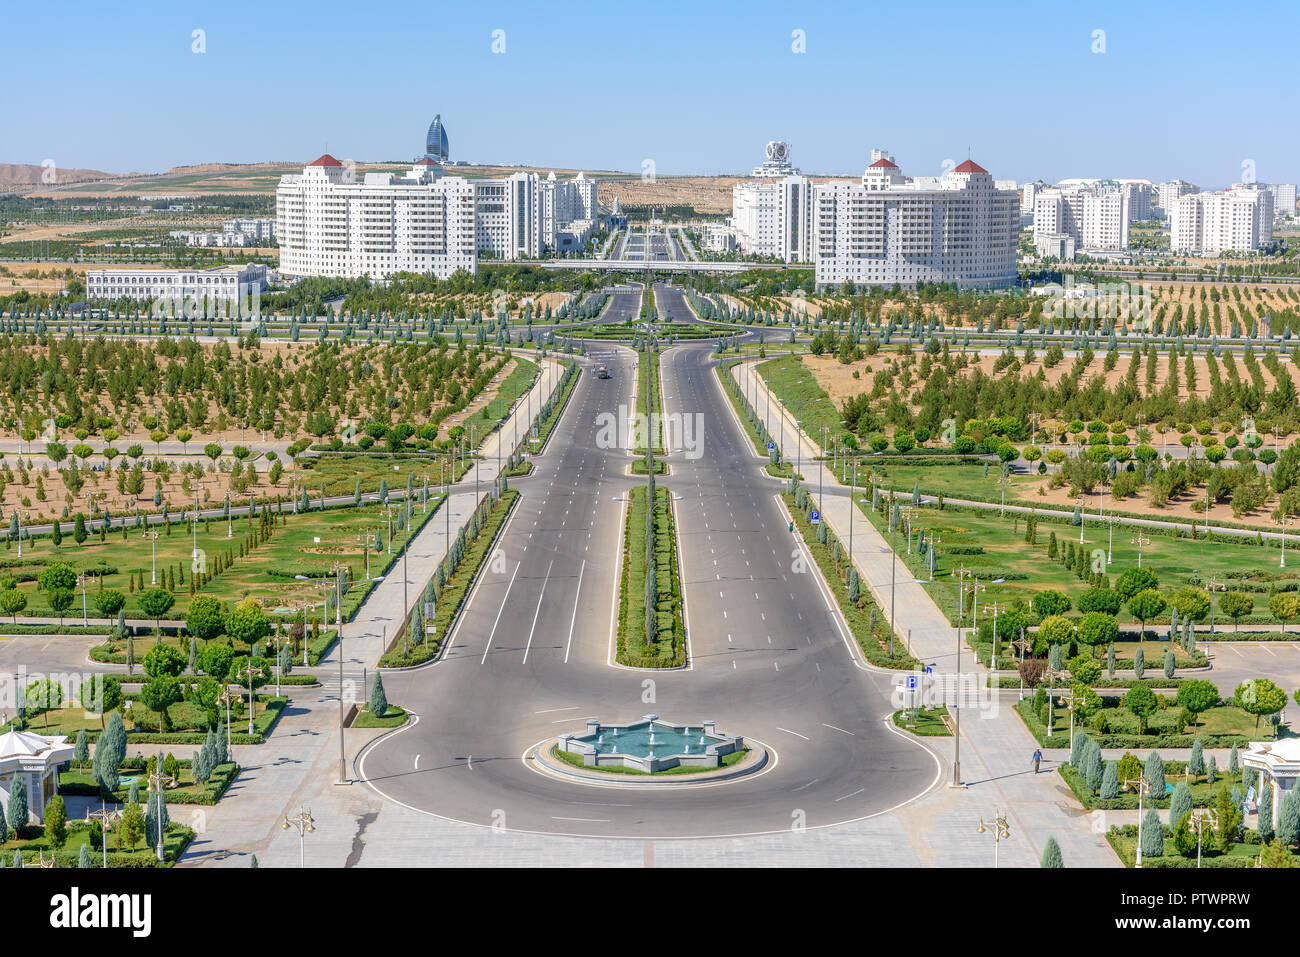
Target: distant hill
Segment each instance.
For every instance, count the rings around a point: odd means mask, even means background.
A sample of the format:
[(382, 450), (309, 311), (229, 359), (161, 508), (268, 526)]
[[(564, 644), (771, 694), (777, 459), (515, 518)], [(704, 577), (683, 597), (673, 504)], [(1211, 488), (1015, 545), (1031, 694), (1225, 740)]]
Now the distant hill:
[[(49, 185), (45, 180), (47, 168), (38, 164), (14, 164), (0, 163), (0, 189), (9, 189)], [(120, 178), (124, 175), (137, 176), (142, 174), (113, 174), (97, 170), (81, 169), (63, 169), (55, 167), (52, 171), (55, 178), (55, 184), (69, 184)]]

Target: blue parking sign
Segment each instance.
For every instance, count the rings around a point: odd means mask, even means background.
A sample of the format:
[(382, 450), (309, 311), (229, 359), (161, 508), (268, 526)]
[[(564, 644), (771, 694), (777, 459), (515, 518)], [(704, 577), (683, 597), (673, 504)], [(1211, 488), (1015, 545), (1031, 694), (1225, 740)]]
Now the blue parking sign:
[(820, 517), (819, 512), (814, 510), (811, 514), (810, 519), (811, 523), (815, 525), (819, 523)]

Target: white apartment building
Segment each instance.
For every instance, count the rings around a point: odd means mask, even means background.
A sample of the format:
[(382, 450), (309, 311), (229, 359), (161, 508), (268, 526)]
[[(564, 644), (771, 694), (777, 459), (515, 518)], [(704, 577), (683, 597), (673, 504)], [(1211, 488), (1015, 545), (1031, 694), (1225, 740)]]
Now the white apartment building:
[(280, 270), (287, 275), (385, 278), (399, 272), (423, 273), (446, 279), (459, 269), (475, 273), (477, 262), (475, 223), (475, 186), (463, 177), (444, 175), (439, 163), (424, 158), (403, 175), (367, 172), (362, 183), (333, 156), (325, 154), (306, 166), (301, 174), (284, 175), (277, 190), (276, 232), (281, 246)]
[(965, 287), (1003, 286), (1015, 280), (1020, 194), (1013, 190), (998, 190), (988, 172), (969, 159), (942, 176), (919, 182), (908, 180), (890, 156), (881, 151), (858, 182), (831, 182), (813, 187), (813, 251), (818, 288), (843, 284), (915, 286), (923, 282), (950, 283)]
[(812, 189), (810, 181), (801, 175), (792, 175), (777, 179), (757, 179), (733, 186), (733, 207), (731, 220), (736, 246), (742, 254), (771, 256), (786, 262), (806, 262), (811, 259)]
[(1157, 200), (1167, 220), (1172, 216), (1172, 210), (1182, 196), (1200, 192), (1200, 188), (1193, 184), (1180, 180), (1174, 180), (1159, 184), (1156, 188)]
[(240, 233), (257, 242), (266, 242), (273, 241), (275, 236), (275, 220), (270, 218), (256, 218), (243, 217), (223, 221), (222, 232), (228, 234)]
[(1273, 196), (1274, 220), (1296, 216), (1296, 184), (1262, 184)]
[(787, 262), (811, 262), (812, 185), (790, 161), (790, 146), (782, 141), (771, 141), (765, 146), (767, 161), (754, 169), (748, 182), (737, 183), (733, 188), (733, 203), (731, 221), (735, 248), (745, 255), (769, 256)]
[(1127, 248), (1129, 238), (1130, 194), (1126, 188), (1113, 188), (1099, 184), (1066, 188), (1047, 188), (1036, 191), (1033, 227), (1033, 236), (1069, 237), (1077, 248), (1085, 250), (1121, 250)]
[(118, 299), (122, 298), (175, 303), (185, 302), (214, 305), (242, 302), (264, 291), (268, 277), (267, 267), (261, 263), (203, 269), (148, 269), (137, 267), (120, 267), (86, 271), (87, 301)]
[(1170, 246), (1173, 253), (1216, 255), (1231, 251), (1243, 252), (1259, 249), (1273, 240), (1273, 192), (1256, 185), (1241, 185), (1224, 192), (1186, 193), (1176, 201), (1170, 216)]

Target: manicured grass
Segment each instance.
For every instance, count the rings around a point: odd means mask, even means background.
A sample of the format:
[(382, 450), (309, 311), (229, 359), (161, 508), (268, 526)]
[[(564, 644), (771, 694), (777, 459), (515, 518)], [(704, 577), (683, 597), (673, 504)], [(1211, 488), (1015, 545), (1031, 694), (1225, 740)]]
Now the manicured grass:
[(468, 542), (462, 562), (448, 578), (437, 600), (434, 618), (426, 623), (426, 639), (424, 643), (412, 646), (407, 654), (400, 644), (396, 644), (380, 658), (379, 667), (409, 667), (431, 659), (437, 654), (482, 564), (488, 556), (513, 505), (520, 495), (515, 489), (507, 489), (492, 506), (478, 536)]
[[(157, 566), (160, 584), (173, 575), (175, 603), (166, 616), (171, 619), (184, 618), (189, 606), (193, 562), (192, 549), (198, 547), (209, 573), (215, 572), (218, 555), (230, 565), (202, 586), (201, 591), (231, 605), (247, 597), (262, 598), (269, 613), (288, 616), (297, 604), (321, 601), (320, 576), (329, 574), (335, 561), (351, 567), (352, 583), (342, 602), (344, 618), (349, 618), (373, 585), (366, 581), (365, 538), (370, 544), (370, 576), (379, 577), (398, 556), (402, 545), (436, 511), (442, 497), (432, 495), (426, 506), (415, 504), (409, 529), (398, 529), (403, 504), (393, 506), (392, 551), (389, 555), (389, 512), (383, 505), (373, 504), (315, 510), (300, 514), (276, 513), (271, 537), (248, 549), (247, 534), (259, 527), (259, 520), (213, 521), (193, 532), (188, 526), (168, 525), (157, 538)], [(4, 569), (19, 580), (18, 587), (29, 600), (23, 615), (55, 617), (44, 595), (35, 585), (41, 569), (50, 562), (67, 562), (75, 571), (105, 567), (112, 572), (90, 581), (86, 596), (90, 614), (97, 614), (92, 603), (100, 584), (125, 594), (127, 618), (146, 618), (129, 583), (132, 575), (143, 572), (146, 589), (151, 586), (152, 542), (136, 530), (128, 530), (125, 541), (120, 532), (110, 533), (103, 543), (95, 535), (78, 547), (69, 536), (57, 548), (46, 538), (25, 545), (24, 560), (30, 563)], [(82, 601), (79, 593), (64, 620), (74, 623), (80, 617)], [(385, 550), (376, 554), (372, 548), (376, 530), (381, 533)], [(299, 574), (314, 580), (296, 579)], [(240, 558), (241, 545), (247, 554)]]
[[(180, 770), (177, 776), (178, 785), (165, 791), (167, 802), (173, 804), (194, 804), (209, 805), (216, 804), (239, 770), (239, 766), (232, 761), (216, 766), (207, 784), (199, 785), (193, 779), (191, 759), (184, 759), (179, 762)], [(59, 793), (66, 795), (100, 796), (100, 788), (87, 764), (86, 770), (71, 770), (62, 772), (59, 776)], [(110, 798), (119, 803), (125, 803), (130, 793), (130, 785), (122, 784)], [(120, 773), (121, 778), (139, 777), (143, 783), (144, 773), (123, 768)]]
[[(146, 708), (134, 692), (125, 696), (132, 704), (130, 709), (122, 709), (123, 721), (130, 743), (204, 743), (208, 726), (205, 712), (196, 704), (184, 700), (167, 708), (172, 724), (171, 731), (159, 732), (159, 714)], [(78, 706), (45, 711), (27, 719), (25, 729), (45, 734), (63, 734), (74, 740), (79, 731), (85, 730), (93, 742), (101, 734), (102, 716), (89, 714)], [(253, 736), (247, 734), (248, 715), (246, 704), (232, 708), (233, 743), (261, 743), (270, 732), (288, 702), (287, 697), (257, 693), (253, 714)], [(12, 721), (0, 726), (0, 733), (7, 731), (13, 725)], [(223, 707), (219, 712), (219, 718), (224, 721), (225, 713)]]
[[(6, 867), (11, 866), (14, 851), (22, 851), (24, 866), (35, 866), (42, 853), (47, 862), (53, 857), (60, 867), (75, 867), (79, 859), (81, 847), (90, 843), (90, 827), (83, 821), (69, 820), (67, 841), (58, 849), (53, 848), (43, 829), (35, 827), (24, 829), (24, 833), (33, 835), (19, 840), (11, 827), (9, 840), (0, 844), (0, 857), (4, 858)], [(129, 848), (120, 848), (118, 832), (110, 831), (108, 838), (108, 867), (149, 867), (170, 866), (194, 837), (194, 831), (173, 821), (163, 833), (163, 848), (166, 865), (156, 861), (156, 848), (146, 843), (144, 835)], [(90, 852), (93, 866), (97, 868), (101, 866), (103, 852), (92, 847)]]
[(821, 443), (823, 439), (823, 428), (828, 429), (829, 438), (842, 438), (848, 435), (842, 423), (839, 411), (827, 394), (817, 383), (814, 377), (797, 356), (787, 356), (758, 363), (757, 370), (769, 388), (814, 442)]
[(618, 622), (617, 659), (619, 663), (634, 667), (676, 667), (685, 664), (685, 639), (682, 615), (682, 594), (677, 560), (675, 528), (672, 521), (670, 494), (667, 488), (657, 487), (654, 504), (654, 533), (653, 554), (655, 563), (657, 592), (655, 615), (656, 634), (651, 645), (647, 645), (645, 632), (646, 612), (646, 486), (631, 489), (625, 532)]
[[(808, 552), (812, 555), (834, 595), (848, 625), (864, 655), (871, 663), (882, 667), (903, 670), (919, 669), (922, 664), (909, 654), (900, 636), (895, 636), (893, 657), (889, 655), (891, 629), (883, 614), (879, 612), (865, 582), (861, 582), (858, 603), (850, 602), (847, 583), (849, 564), (844, 557), (837, 565), (832, 554), (834, 535), (827, 530), (827, 544), (818, 543), (815, 529), (803, 511), (796, 506), (794, 496), (785, 491), (782, 496)], [(872, 610), (877, 612), (873, 619)]]
[[(644, 458), (638, 458), (633, 460), (631, 467), (632, 474), (644, 476), (650, 473), (648, 469)], [(659, 475), (665, 474), (667, 470), (667, 464), (662, 458), (653, 458), (654, 468), (654, 474)]]
[[(1226, 769), (1218, 769), (1214, 783), (1209, 783), (1205, 774), (1193, 776), (1185, 774), (1186, 761), (1166, 761), (1165, 766), (1165, 780), (1176, 787), (1181, 783), (1187, 783), (1195, 807), (1213, 807), (1222, 788), (1226, 787), (1230, 790), (1235, 785), (1245, 794), (1241, 772), (1234, 776), (1227, 773)], [(1119, 796), (1112, 799), (1101, 799), (1089, 788), (1081, 772), (1068, 763), (1063, 763), (1056, 769), (1086, 809), (1121, 810), (1137, 809), (1139, 796), (1130, 787), (1121, 787)], [(1143, 807), (1169, 808), (1171, 793), (1154, 798), (1149, 796), (1143, 798)], [(1142, 754), (1135, 754), (1140, 760), (1146, 757)]]
[[(637, 412), (645, 418), (647, 432), (653, 430), (652, 415), (657, 416), (662, 414), (659, 378), (659, 352), (647, 348), (638, 354), (638, 369)], [(639, 434), (635, 437), (640, 441), (636, 450), (639, 454), (644, 454), (645, 450), (644, 442), (649, 438), (654, 440), (653, 452), (658, 455), (663, 454), (661, 434), (649, 435)]]
[[(552, 756), (573, 766), (589, 771), (597, 771), (603, 773), (660, 777), (684, 775), (719, 770), (712, 768), (679, 765), (675, 767), (655, 772), (648, 772), (635, 768), (620, 766), (588, 766), (583, 764), (583, 756), (560, 750), (557, 745), (553, 745), (550, 752)], [(740, 762), (749, 753), (749, 749), (741, 749), (722, 756), (719, 760), (721, 768), (731, 767)]]
[[(1189, 726), (1180, 735), (1175, 727), (1179, 709), (1170, 702), (1170, 707), (1157, 711), (1148, 717), (1145, 734), (1139, 735), (1136, 718), (1120, 705), (1102, 708), (1107, 720), (1106, 732), (1097, 731), (1093, 725), (1076, 724), (1075, 734), (1085, 733), (1096, 739), (1103, 748), (1151, 749), (1156, 748), (1191, 748), (1196, 737), (1202, 737), (1204, 746), (1209, 748), (1244, 747), (1252, 740), (1272, 740), (1275, 736), (1272, 726), (1261, 720), (1257, 733), (1254, 728), (1254, 718), (1234, 706), (1224, 705), (1202, 714), (1199, 725)], [(1069, 748), (1070, 717), (1067, 709), (1059, 705), (1054, 709), (1053, 734), (1047, 737), (1045, 720), (1035, 711), (1031, 696), (1013, 705), (1025, 725), (1041, 746), (1052, 748)]]
[[(899, 559), (915, 579), (929, 580), (931, 576), (916, 546), (917, 531), (924, 530), (927, 540), (938, 534), (936, 580), (946, 583), (925, 586), (935, 602), (955, 624), (957, 613), (957, 589), (948, 586), (960, 566), (972, 572), (986, 586), (979, 594), (979, 617), (991, 616), (993, 602), (1005, 608), (1020, 600), (1028, 604), (1036, 592), (1048, 589), (1062, 590), (1074, 603), (1089, 586), (1059, 560), (1047, 557), (1051, 535), (1056, 534), (1059, 557), (1070, 543), (1079, 548), (1079, 526), (1038, 521), (1036, 545), (1025, 542), (1025, 517), (1009, 513), (1000, 518), (996, 510), (978, 511), (951, 506), (941, 509), (929, 504), (912, 510), (912, 552), (908, 555), (908, 537), (901, 527), (896, 534)], [(1165, 596), (1189, 584), (1194, 573), (1203, 585), (1212, 577), (1221, 584), (1248, 573), (1271, 576), (1277, 572), (1277, 560), (1255, 544), (1219, 539), (1209, 541), (1152, 534), (1142, 547), (1142, 566), (1156, 573)], [(1084, 549), (1110, 551), (1112, 562), (1105, 568), (1112, 584), (1120, 573), (1137, 565), (1137, 547), (1132, 532), (1118, 525), (1111, 540), (1106, 527), (1084, 522)], [(859, 502), (858, 507), (887, 539), (891, 537), (886, 516)], [(1147, 667), (1158, 666), (1159, 643), (1146, 641)], [(1148, 631), (1167, 631), (1168, 617), (1148, 623)], [(1123, 605), (1117, 618), (1124, 624), (1138, 623)], [(1256, 595), (1256, 613), (1267, 614), (1265, 595)], [(973, 546), (983, 550), (978, 554), (950, 554), (951, 549), (968, 550)], [(1227, 618), (1216, 611), (1216, 624), (1227, 630)], [(968, 626), (972, 620), (971, 608), (966, 606), (963, 620)], [(911, 502), (910, 496), (900, 496), (900, 506)], [(881, 494), (881, 509), (887, 508), (887, 499)]]
[[(1240, 868), (1255, 867), (1263, 845), (1243, 843), (1230, 843), (1227, 853), (1203, 848), (1201, 868)], [(1107, 839), (1125, 866), (1131, 868), (1135, 866), (1137, 839), (1137, 825), (1126, 825), (1121, 827), (1112, 827), (1107, 834)], [(1143, 869), (1188, 868), (1197, 868), (1197, 856), (1184, 857), (1175, 850), (1172, 840), (1166, 832), (1164, 855), (1157, 857), (1143, 854)], [(1292, 859), (1300, 865), (1300, 854), (1292, 850)]]
[(469, 420), (481, 424), (477, 434), (482, 434), (501, 418), (505, 417), (516, 401), (528, 391), (540, 372), (538, 364), (515, 354), (514, 358), (515, 366), (500, 385), (495, 396), (477, 413)]
[(917, 708), (915, 720), (910, 719), (912, 711), (908, 709), (897, 711), (893, 714), (893, 723), (901, 729), (909, 731), (919, 736), (937, 736), (950, 737), (951, 733), (943, 721), (943, 716), (947, 714), (947, 706)]
[(407, 712), (399, 707), (391, 705), (383, 716), (374, 715), (368, 708), (359, 711), (350, 726), (354, 728), (393, 728), (404, 724), (407, 718)]
[[(455, 482), (465, 470), (458, 456), (444, 474), (443, 469), (448, 466), (448, 457), (429, 454), (373, 454), (345, 453), (323, 453), (318, 456), (300, 458), (298, 478), (306, 487), (313, 502), (320, 496), (322, 485), (326, 497), (354, 494), (359, 479), (363, 494), (377, 494), (383, 481), (393, 493), (404, 492), (410, 474), (417, 498), (427, 476), (431, 492), (441, 486), (446, 476)], [(482, 436), (483, 428), (478, 428), (478, 436)]]

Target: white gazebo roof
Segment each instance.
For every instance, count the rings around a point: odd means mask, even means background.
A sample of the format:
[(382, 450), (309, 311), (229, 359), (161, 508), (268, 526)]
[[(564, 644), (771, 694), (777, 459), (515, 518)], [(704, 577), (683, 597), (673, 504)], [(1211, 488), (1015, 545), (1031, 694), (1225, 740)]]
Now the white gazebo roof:
[(67, 737), (62, 735), (50, 736), (12, 730), (0, 736), (0, 767), (6, 767), (11, 771), (16, 764), (29, 769), (47, 764), (51, 762), (60, 763), (70, 757), (73, 749), (67, 742)]
[(1243, 760), (1248, 760), (1251, 765), (1258, 767), (1266, 767), (1272, 770), (1284, 770), (1293, 771), (1300, 770), (1300, 738), (1286, 738), (1281, 740), (1266, 742), (1251, 742), (1248, 749), (1242, 755)]

